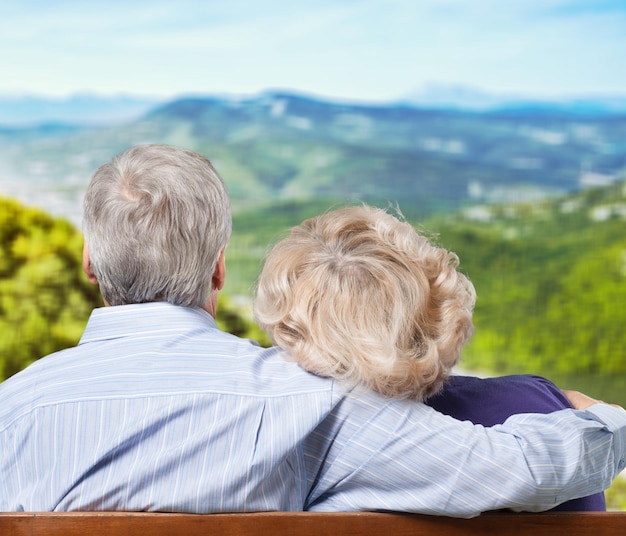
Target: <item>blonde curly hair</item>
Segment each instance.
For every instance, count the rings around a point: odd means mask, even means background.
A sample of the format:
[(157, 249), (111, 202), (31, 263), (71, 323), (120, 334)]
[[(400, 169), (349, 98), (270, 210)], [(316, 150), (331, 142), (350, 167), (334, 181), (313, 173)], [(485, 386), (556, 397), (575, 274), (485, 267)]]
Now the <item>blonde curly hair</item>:
[(387, 396), (422, 399), (438, 391), (452, 368), (460, 358), (462, 348), (473, 332), (472, 313), (476, 296), (473, 284), (458, 270), (459, 260), (455, 254), (434, 245), (411, 226), (383, 210), (367, 206), (349, 206), (309, 219), (297, 226), (269, 252), (257, 284), (254, 312), (256, 320), (274, 342), (307, 371), (320, 375), (367, 386)]

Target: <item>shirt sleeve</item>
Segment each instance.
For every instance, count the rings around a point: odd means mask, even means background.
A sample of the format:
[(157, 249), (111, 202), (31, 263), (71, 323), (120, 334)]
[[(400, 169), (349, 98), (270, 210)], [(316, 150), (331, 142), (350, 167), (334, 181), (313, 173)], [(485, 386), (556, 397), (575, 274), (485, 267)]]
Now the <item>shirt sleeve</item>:
[[(512, 375), (482, 378), (456, 375), (449, 378), (441, 392), (427, 400), (427, 404), (443, 414), (449, 415), (459, 420), (468, 420), (476, 424), (491, 426), (504, 423), (511, 415), (525, 413), (548, 413), (572, 407), (569, 401), (557, 386), (545, 378), (534, 375)], [(606, 511), (605, 495), (601, 492), (567, 501), (556, 506), (553, 510), (566, 511)]]
[(605, 490), (624, 467), (626, 454), (626, 411), (607, 405), (596, 405), (585, 411), (564, 410), (545, 415), (535, 414), (514, 415), (503, 424), (489, 428), (455, 420), (421, 404), (405, 400), (389, 400), (372, 393), (353, 393), (344, 398), (314, 435), (316, 444), (305, 448), (310, 478), (309, 487), (311, 491), (305, 509), (313, 511), (343, 511), (388, 510), (467, 517), (475, 516), (484, 511), (508, 508), (518, 511), (543, 511), (565, 501)]

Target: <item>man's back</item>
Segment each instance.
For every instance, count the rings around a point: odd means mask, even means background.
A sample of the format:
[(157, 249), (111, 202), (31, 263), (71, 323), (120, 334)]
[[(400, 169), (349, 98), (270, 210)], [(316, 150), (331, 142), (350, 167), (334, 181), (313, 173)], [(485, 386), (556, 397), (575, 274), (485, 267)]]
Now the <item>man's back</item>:
[[(204, 311), (157, 304), (101, 309), (77, 348), (49, 356), (3, 386), (4, 411), (0, 409), (2, 429), (10, 453), (3, 455), (3, 480), (9, 485), (2, 507), (14, 510), (161, 510), (182, 511), (301, 510), (306, 496), (304, 466), (300, 438), (307, 436), (331, 407), (331, 383), (303, 373), (296, 365), (284, 363), (275, 351), (260, 352), (256, 346), (212, 328), (212, 318)], [(297, 382), (284, 376), (292, 374)]]

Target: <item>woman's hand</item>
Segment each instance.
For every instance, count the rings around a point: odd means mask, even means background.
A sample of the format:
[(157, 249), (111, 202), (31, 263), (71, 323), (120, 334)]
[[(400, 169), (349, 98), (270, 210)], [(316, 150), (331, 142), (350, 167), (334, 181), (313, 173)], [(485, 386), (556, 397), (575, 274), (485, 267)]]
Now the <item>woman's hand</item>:
[[(562, 389), (562, 391), (571, 404), (573, 408), (579, 410), (583, 410), (595, 404), (602, 403), (606, 403), (602, 401), (594, 399), (580, 392), (571, 390), (566, 390)], [(609, 404), (617, 408), (624, 410), (621, 406), (614, 404)]]

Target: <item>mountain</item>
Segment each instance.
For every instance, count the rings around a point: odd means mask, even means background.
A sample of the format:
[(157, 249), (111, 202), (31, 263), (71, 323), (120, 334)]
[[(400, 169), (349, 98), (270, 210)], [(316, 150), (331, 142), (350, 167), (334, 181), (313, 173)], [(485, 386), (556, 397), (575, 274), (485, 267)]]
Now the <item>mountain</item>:
[[(247, 99), (192, 98), (176, 100), (154, 109), (144, 118), (164, 132), (183, 132), (205, 155), (213, 154), (235, 181), (235, 198), (243, 201), (252, 190), (257, 202), (270, 199), (333, 197), (395, 202), (400, 201), (428, 212), (450, 211), (475, 202), (533, 198), (580, 189), (590, 177), (610, 182), (624, 172), (626, 115), (581, 116), (558, 110), (541, 114), (525, 114), (523, 110), (503, 110), (482, 113), (450, 110), (426, 110), (403, 105), (367, 105), (330, 102), (288, 93), (273, 92)], [(237, 177), (246, 179), (245, 187)]]
[(47, 124), (103, 125), (125, 122), (138, 118), (162, 101), (156, 98), (125, 95), (109, 96), (103, 96), (88, 94), (77, 94), (72, 96), (56, 98), (36, 95), (0, 95), (0, 124), (4, 127), (26, 127)]
[(398, 100), (398, 104), (430, 109), (437, 109), (475, 111), (480, 112), (522, 110), (526, 113), (552, 113), (557, 111), (574, 115), (603, 115), (626, 114), (626, 95), (584, 95), (563, 98), (531, 97), (525, 95), (494, 93), (471, 87), (461, 85), (430, 83)]
[(209, 157), (227, 183), (236, 212), (280, 202), (326, 199), (336, 204), (359, 200), (379, 204), (398, 203), (405, 214), (419, 216), (454, 211), (480, 203), (542, 199), (594, 185), (609, 184), (624, 176), (626, 125), (626, 114), (575, 114), (559, 109), (548, 109), (541, 113), (528, 113), (523, 109), (496, 110), (487, 112), (427, 109), (402, 104), (372, 105), (328, 101), (285, 92), (269, 92), (249, 98), (207, 97), (180, 98), (154, 107), (141, 117), (119, 125), (72, 128), (50, 125), (46, 128), (0, 129), (0, 191), (43, 206), (57, 214), (64, 214), (78, 221), (81, 193), (94, 170), (113, 155), (137, 143), (168, 143), (188, 147)]

